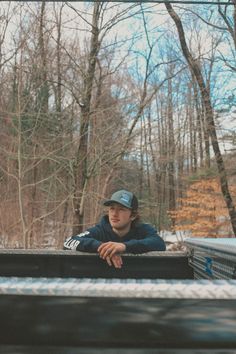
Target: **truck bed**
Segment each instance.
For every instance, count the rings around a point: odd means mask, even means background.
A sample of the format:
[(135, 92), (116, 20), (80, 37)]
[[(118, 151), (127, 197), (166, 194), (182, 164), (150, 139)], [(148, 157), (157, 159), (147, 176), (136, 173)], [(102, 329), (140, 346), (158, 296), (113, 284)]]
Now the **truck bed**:
[(45, 251), (1, 250), (0, 258), (0, 354), (63, 354), (124, 353), (128, 354), (181, 353), (236, 353), (236, 281), (232, 279), (194, 279), (194, 270), (190, 261), (191, 253), (173, 252), (154, 252), (143, 255), (123, 255), (123, 269), (115, 269), (109, 266), (96, 255), (67, 251)]

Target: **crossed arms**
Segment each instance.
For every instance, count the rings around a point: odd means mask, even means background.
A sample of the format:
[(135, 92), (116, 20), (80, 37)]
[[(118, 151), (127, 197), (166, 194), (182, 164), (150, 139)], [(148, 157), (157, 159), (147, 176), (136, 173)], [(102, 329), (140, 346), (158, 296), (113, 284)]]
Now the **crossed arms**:
[(122, 259), (121, 255), (124, 253), (140, 254), (152, 251), (165, 251), (166, 247), (164, 242), (161, 237), (157, 235), (156, 230), (149, 226), (145, 225), (139, 228), (134, 230), (130, 237), (124, 238), (123, 242), (114, 240), (109, 240), (109, 238), (115, 238), (116, 236), (108, 233), (100, 227), (94, 227), (80, 234), (68, 238), (64, 243), (64, 249), (71, 250), (75, 250), (83, 252), (98, 253), (101, 258), (110, 266), (114, 266), (116, 268), (122, 268)]

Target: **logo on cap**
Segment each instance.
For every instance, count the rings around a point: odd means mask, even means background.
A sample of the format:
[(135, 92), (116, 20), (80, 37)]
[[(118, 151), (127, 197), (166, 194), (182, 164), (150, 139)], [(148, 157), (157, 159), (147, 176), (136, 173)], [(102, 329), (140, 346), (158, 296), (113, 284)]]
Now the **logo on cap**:
[(128, 204), (129, 206), (131, 203), (131, 198), (127, 193), (123, 193), (120, 198), (120, 200)]

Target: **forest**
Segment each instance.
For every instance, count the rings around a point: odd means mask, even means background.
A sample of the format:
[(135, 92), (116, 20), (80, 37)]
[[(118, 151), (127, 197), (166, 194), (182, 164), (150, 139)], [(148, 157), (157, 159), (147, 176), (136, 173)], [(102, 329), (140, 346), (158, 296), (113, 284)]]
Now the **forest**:
[(195, 4), (141, 2), (52, 2), (42, 1), (32, 2), (2, 1), (0, 12), (0, 150), (0, 248), (48, 248), (61, 249), (66, 237), (78, 233), (95, 224), (105, 212), (102, 201), (117, 189), (129, 189), (139, 198), (141, 219), (154, 225), (160, 233), (166, 231), (200, 237), (236, 237), (236, 79), (236, 0), (222, 2), (209, 0), (209, 4), (200, 2)]

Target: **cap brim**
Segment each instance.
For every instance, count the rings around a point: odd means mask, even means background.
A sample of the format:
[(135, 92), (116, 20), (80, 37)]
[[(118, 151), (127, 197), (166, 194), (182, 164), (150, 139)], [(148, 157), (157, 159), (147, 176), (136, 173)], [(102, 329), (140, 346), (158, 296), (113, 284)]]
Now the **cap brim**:
[(128, 209), (132, 209), (130, 207), (124, 204), (119, 201), (115, 200), (108, 200), (104, 202), (103, 205), (105, 206), (109, 206), (114, 203), (116, 203), (123, 206)]

